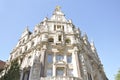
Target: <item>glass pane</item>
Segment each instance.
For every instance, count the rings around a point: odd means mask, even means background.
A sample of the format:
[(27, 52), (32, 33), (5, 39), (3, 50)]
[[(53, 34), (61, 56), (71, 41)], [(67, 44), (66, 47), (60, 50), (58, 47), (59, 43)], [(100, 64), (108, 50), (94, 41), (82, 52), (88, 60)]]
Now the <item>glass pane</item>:
[(64, 74), (64, 68), (57, 68), (56, 72), (57, 76), (63, 76)]
[(73, 69), (69, 69), (68, 72), (68, 76), (73, 76)]
[(50, 69), (47, 69), (47, 77), (52, 76), (52, 68), (48, 68)]
[(59, 35), (58, 38), (59, 41), (61, 41), (61, 35)]
[(62, 55), (57, 55), (56, 58), (57, 61), (63, 60), (64, 58), (64, 56)]
[(50, 42), (54, 42), (54, 39), (53, 38), (49, 38), (48, 41)]
[(72, 55), (68, 55), (67, 58), (67, 62), (70, 63), (72, 62)]
[(52, 54), (48, 54), (47, 59), (48, 59), (48, 63), (52, 63), (53, 61)]
[(88, 80), (92, 80), (91, 74), (88, 73)]
[(61, 29), (61, 25), (57, 25), (57, 29)]

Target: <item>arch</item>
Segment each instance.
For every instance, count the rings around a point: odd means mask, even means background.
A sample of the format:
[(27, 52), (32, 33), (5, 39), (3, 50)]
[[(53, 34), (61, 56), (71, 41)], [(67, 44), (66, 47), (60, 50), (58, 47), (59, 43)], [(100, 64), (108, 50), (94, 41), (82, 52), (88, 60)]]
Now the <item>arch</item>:
[(54, 42), (54, 39), (53, 38), (49, 38), (48, 41), (49, 42)]
[(66, 44), (70, 44), (71, 42), (71, 41), (68, 37), (65, 41)]
[[(90, 73), (87, 73), (88, 77), (88, 80), (92, 80), (92, 77)], [(97, 80), (96, 78), (95, 80)]]

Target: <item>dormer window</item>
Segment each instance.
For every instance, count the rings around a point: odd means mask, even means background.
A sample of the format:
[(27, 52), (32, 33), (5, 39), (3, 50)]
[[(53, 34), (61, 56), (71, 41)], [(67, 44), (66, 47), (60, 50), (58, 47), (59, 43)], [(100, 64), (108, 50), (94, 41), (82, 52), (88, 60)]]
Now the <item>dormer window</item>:
[(54, 31), (56, 31), (56, 25), (54, 25)]
[(54, 25), (54, 31), (59, 30), (64, 30), (64, 26), (62, 25)]
[(61, 29), (61, 25), (57, 25), (57, 29)]

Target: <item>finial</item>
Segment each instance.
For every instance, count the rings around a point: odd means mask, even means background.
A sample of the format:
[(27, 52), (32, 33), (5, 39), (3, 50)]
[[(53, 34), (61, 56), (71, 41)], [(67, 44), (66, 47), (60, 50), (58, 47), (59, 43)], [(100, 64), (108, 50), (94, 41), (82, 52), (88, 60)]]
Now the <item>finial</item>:
[(61, 9), (61, 7), (60, 6), (56, 6), (55, 11), (60, 11)]
[(86, 32), (85, 32), (83, 36), (84, 39), (88, 40), (88, 38)]
[(91, 46), (95, 47), (94, 46), (94, 42), (92, 38), (90, 45), (91, 43)]
[(25, 29), (25, 31), (29, 31), (29, 26), (27, 25)]

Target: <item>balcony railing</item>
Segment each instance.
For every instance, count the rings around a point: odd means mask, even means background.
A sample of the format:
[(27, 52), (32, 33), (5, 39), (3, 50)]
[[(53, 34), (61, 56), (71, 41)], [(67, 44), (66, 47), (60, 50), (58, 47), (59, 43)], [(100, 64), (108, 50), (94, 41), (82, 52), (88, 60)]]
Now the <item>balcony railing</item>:
[(43, 77), (39, 80), (82, 80), (76, 77), (68, 77), (62, 76), (64, 77)]

